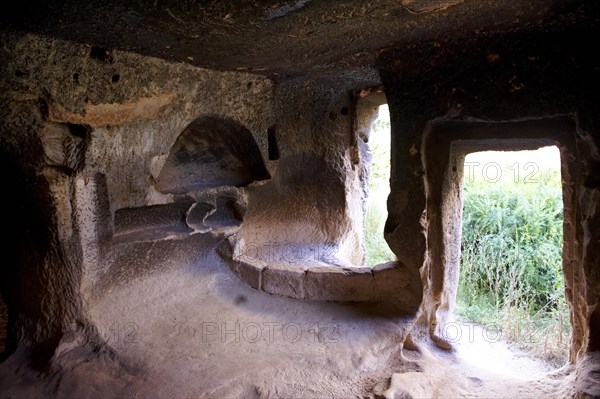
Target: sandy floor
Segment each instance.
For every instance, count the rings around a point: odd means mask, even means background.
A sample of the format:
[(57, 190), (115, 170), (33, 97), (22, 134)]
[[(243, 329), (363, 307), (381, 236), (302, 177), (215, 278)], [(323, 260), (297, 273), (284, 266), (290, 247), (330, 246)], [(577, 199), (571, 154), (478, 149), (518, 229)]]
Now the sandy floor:
[[(73, 352), (72, 361), (63, 360), (63, 365), (50, 376), (43, 377), (18, 367), (18, 358), (10, 359), (0, 367), (1, 397), (26, 397), (51, 395), (61, 397), (116, 397), (263, 398), (464, 397), (558, 398), (570, 396), (571, 377), (565, 371), (548, 373), (542, 364), (510, 350), (504, 343), (469, 338), (469, 334), (463, 334), (454, 355), (423, 344), (418, 351), (399, 352), (398, 347), (410, 320), (378, 313), (361, 306), (291, 300), (256, 291), (241, 283), (215, 255), (192, 258), (183, 266), (137, 278), (131, 283), (108, 291), (91, 309), (91, 316), (119, 357), (119, 361), (109, 354), (102, 353), (90, 358)], [(481, 329), (474, 328), (472, 336), (483, 336)]]
[(421, 346), (421, 353), (417, 356), (410, 352), (405, 352), (408, 359), (413, 359), (421, 368), (421, 372), (399, 375), (393, 374), (391, 388), (385, 393), (395, 392), (396, 396), (401, 392), (406, 393), (405, 397), (437, 397), (504, 398), (563, 398), (572, 396), (573, 379), (568, 368), (553, 370), (540, 361), (529, 357), (524, 353), (511, 348), (504, 342), (496, 339), (494, 334), (470, 323), (457, 322), (455, 330), (459, 334), (454, 334), (456, 351), (452, 354), (442, 352), (429, 346)]

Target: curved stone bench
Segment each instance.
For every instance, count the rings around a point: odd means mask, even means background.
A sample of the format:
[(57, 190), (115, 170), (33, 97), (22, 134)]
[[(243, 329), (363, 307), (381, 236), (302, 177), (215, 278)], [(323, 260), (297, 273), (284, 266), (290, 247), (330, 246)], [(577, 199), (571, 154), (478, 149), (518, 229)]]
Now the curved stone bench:
[(412, 271), (399, 262), (389, 262), (378, 265), (372, 269), (363, 267), (357, 268), (345, 268), (334, 266), (319, 266), (306, 269), (282, 263), (268, 263), (245, 256), (234, 257), (234, 244), (225, 238), (217, 247), (217, 252), (228, 264), (232, 272), (253, 288), (271, 294), (297, 299), (346, 302), (379, 302), (392, 303), (405, 314), (415, 314), (422, 300), (422, 285), (418, 271)]

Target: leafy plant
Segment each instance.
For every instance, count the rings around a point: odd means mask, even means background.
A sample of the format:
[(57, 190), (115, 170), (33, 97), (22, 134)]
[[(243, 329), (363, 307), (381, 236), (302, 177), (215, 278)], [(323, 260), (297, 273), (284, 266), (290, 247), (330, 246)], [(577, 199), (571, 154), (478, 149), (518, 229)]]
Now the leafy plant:
[(366, 252), (365, 256), (369, 267), (373, 267), (378, 264), (387, 262), (396, 258), (383, 237), (384, 226), (387, 215), (386, 207), (382, 209), (381, 201), (376, 200), (367, 201), (367, 209), (365, 221), (365, 244)]

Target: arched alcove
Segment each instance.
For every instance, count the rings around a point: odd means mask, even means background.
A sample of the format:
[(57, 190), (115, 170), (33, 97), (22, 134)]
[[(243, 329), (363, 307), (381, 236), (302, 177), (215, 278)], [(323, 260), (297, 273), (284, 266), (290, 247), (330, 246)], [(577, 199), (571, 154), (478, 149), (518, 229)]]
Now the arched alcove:
[(157, 190), (164, 193), (180, 194), (201, 189), (222, 186), (245, 186), (254, 181), (271, 178), (266, 169), (258, 146), (249, 130), (239, 123), (229, 119), (209, 116), (196, 119), (184, 129), (175, 142), (156, 182)]

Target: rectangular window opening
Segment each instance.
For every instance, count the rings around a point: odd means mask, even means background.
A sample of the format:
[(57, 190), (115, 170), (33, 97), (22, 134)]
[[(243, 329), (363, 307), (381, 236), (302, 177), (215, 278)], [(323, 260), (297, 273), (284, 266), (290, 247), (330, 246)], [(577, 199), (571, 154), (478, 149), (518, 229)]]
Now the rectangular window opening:
[(391, 127), (388, 104), (378, 106), (378, 116), (373, 123), (368, 137), (363, 138), (370, 150), (371, 158), (370, 171), (368, 181), (368, 196), (367, 200), (364, 226), (365, 232), (365, 258), (368, 268), (396, 259), (393, 253), (384, 238), (384, 227), (388, 215), (387, 208), (387, 200), (390, 190)]
[(268, 128), (268, 152), (269, 160), (278, 160), (280, 157), (279, 146), (278, 148), (277, 137), (276, 126), (272, 126)]

